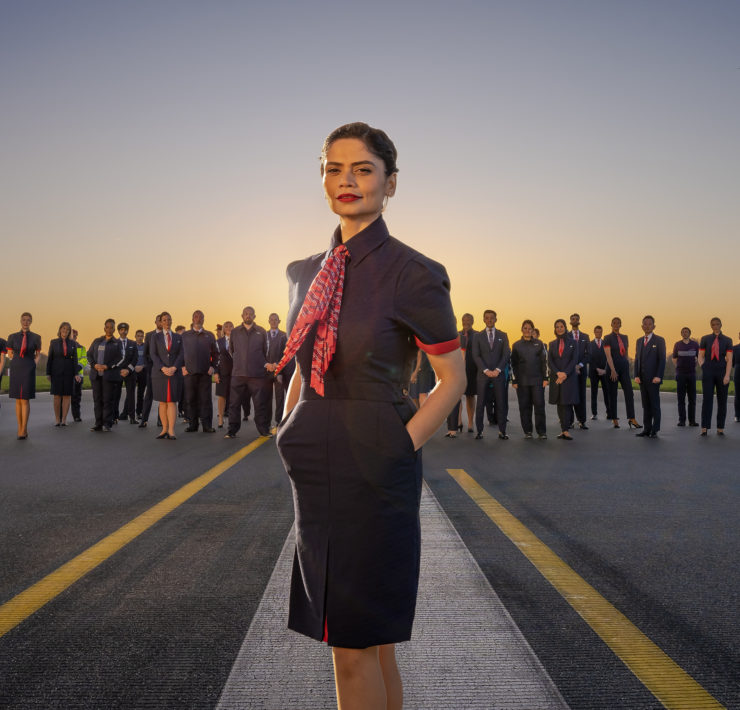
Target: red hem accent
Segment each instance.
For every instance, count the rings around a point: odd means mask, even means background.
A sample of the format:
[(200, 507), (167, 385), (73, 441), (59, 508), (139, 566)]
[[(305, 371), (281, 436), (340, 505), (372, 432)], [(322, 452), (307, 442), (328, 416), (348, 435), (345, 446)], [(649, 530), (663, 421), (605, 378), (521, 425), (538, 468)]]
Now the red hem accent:
[(433, 355), (442, 355), (460, 348), (459, 340), (459, 336), (453, 339), (445, 342), (432, 344), (425, 344), (420, 341), (418, 337), (415, 336), (415, 340), (418, 347), (428, 354)]
[(324, 634), (322, 640), (322, 642), (327, 642), (328, 644), (328, 625), (326, 617), (325, 616), (324, 622), (325, 620), (324, 627)]

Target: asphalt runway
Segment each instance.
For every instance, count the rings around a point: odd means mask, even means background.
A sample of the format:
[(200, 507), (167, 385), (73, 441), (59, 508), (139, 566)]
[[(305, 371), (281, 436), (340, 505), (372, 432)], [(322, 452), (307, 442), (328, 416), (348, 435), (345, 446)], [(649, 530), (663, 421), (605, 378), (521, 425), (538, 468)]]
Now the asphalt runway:
[[(215, 708), (240, 654), (292, 527), (291, 491), (272, 441), (259, 438), (251, 421), (232, 442), (218, 434), (185, 434), (179, 423), (177, 441), (157, 441), (153, 417), (145, 430), (122, 422), (110, 434), (90, 433), (91, 402), (83, 402), (84, 423), (55, 429), (49, 396), (42, 393), (32, 404), (28, 441), (16, 441), (13, 402), (0, 396), (0, 618), (18, 598), (9, 628), (0, 628), (0, 706), (6, 708)], [(442, 512), (570, 709), (740, 708), (739, 527), (740, 424), (727, 423), (727, 436), (699, 438), (697, 428), (676, 428), (675, 396), (664, 395), (661, 439), (644, 440), (601, 419), (570, 443), (556, 440), (555, 407), (548, 407), (548, 441), (522, 440), (514, 397), (510, 407), (509, 441), (499, 441), (490, 427), (481, 442), (466, 433), (454, 441), (437, 434), (424, 450), (425, 479)], [(650, 692), (639, 652), (627, 635), (618, 655), (578, 610), (579, 599), (555, 588), (543, 570), (527, 558), (529, 544), (516, 540), (450, 472), (461, 471), (513, 517), (601, 600), (616, 609), (694, 683), (682, 705)], [(118, 550), (108, 538), (208, 471), (200, 489), (183, 494), (160, 519), (147, 519)], [(460, 602), (453, 587), (440, 585), (435, 614), (443, 627), (447, 602), (451, 619)], [(62, 586), (35, 612), (36, 584), (46, 578)], [(74, 561), (91, 569), (59, 584), (61, 566)], [(426, 707), (420, 690), (415, 687), (412, 708)], [(500, 696), (489, 707), (521, 707)], [(669, 663), (658, 660), (653, 675), (668, 673)], [(268, 707), (246, 698), (244, 708)], [(215, 468), (235, 453), (240, 460)], [(451, 680), (463, 671), (449, 666)]]

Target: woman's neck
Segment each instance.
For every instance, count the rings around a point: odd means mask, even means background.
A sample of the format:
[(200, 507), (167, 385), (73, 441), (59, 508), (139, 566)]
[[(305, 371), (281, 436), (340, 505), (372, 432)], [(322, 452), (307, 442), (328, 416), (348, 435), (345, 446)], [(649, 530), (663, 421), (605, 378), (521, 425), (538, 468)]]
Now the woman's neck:
[(340, 216), (340, 225), (343, 243), (347, 242), (357, 234), (365, 229), (378, 219), (381, 215), (380, 211), (379, 213), (369, 216), (363, 216), (356, 219)]

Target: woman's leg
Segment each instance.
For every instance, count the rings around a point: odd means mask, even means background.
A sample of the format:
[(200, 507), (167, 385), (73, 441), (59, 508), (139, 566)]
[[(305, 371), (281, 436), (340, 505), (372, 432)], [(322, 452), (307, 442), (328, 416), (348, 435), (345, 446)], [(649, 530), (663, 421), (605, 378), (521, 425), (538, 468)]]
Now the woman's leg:
[(222, 396), (217, 396), (218, 418), (218, 426), (221, 427), (223, 426), (223, 420), (224, 414), (226, 407), (226, 398)]
[(21, 406), (21, 417), (22, 435), (27, 436), (28, 434), (28, 423), (30, 411), (30, 400), (20, 400)]
[(387, 705), (385, 684), (379, 657), (379, 646), (372, 646), (364, 649), (332, 648), (338, 706), (338, 710), (387, 710)]
[(475, 414), (475, 409), (476, 399), (475, 395), (466, 395), (467, 414), (468, 422), (468, 429), (472, 432), (474, 428)]
[(61, 399), (61, 422), (66, 424), (66, 419), (68, 414), (71, 402), (71, 396), (63, 396)]
[(387, 710), (401, 710), (403, 705), (403, 689), (401, 676), (396, 662), (395, 651), (395, 644), (388, 644), (379, 646), (379, 659), (385, 687), (387, 703)]
[(168, 404), (165, 402), (159, 402), (158, 416), (161, 422), (162, 429), (161, 434), (168, 433), (169, 426), (168, 421)]
[(177, 402), (167, 402), (166, 405), (167, 427), (167, 431), (171, 436), (175, 436), (175, 431), (174, 431), (176, 420), (177, 420), (178, 404)]
[(17, 436), (23, 436), (23, 411), (22, 404), (23, 400), (19, 399), (15, 399), (15, 406), (17, 422)]
[(61, 407), (62, 397), (59, 395), (53, 395), (53, 406), (55, 418), (56, 423), (58, 424), (62, 422), (61, 415)]

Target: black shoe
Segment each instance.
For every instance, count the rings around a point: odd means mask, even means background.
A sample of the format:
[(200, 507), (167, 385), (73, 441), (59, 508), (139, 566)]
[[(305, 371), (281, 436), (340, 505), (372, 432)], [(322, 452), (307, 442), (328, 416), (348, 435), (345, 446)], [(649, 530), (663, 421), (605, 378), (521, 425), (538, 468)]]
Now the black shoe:
[(724, 430), (718, 430), (717, 432), (717, 436), (724, 436)]
[(584, 423), (586, 422), (580, 422), (579, 425), (579, 429), (584, 430), (588, 430), (589, 427)]
[(657, 439), (658, 437), (658, 433), (656, 432), (652, 432), (649, 434), (649, 438), (653, 439)]
[(197, 426), (188, 426), (185, 430), (185, 432), (190, 433), (199, 431)]
[(532, 433), (530, 432), (528, 432), (524, 434), (524, 438), (527, 439), (532, 439), (533, 437)]
[(708, 431), (707, 430), (703, 430), (700, 434), (700, 436), (705, 437), (708, 435)]
[(161, 433), (154, 438), (158, 439), (167, 439), (169, 438), (169, 434), (166, 432), (162, 432), (164, 433)]
[(136, 418), (132, 416), (133, 417), (129, 417), (129, 420), (130, 424), (135, 425), (139, 423), (137, 419)]
[(474, 438), (477, 440), (479, 440), (483, 438), (481, 433), (479, 431)]
[(228, 433), (224, 435), (224, 439), (233, 439), (237, 438), (237, 434), (235, 433), (228, 432)]
[(509, 438), (509, 437), (506, 433), (502, 432), (499, 432), (498, 437), (499, 439), (504, 440), (508, 440)]
[(60, 427), (61, 426), (61, 422), (57, 422), (54, 426), (56, 427)]
[(147, 426), (147, 422), (145, 421), (141, 421), (138, 426), (140, 427), (138, 428), (146, 428)]
[(650, 436), (650, 432), (644, 431), (639, 433), (638, 433), (634, 436), (641, 438)]
[(96, 425), (92, 427), (91, 426), (90, 431), (95, 432), (97, 432), (102, 431), (103, 427), (100, 425)]
[(111, 428), (107, 426), (103, 426), (102, 429), (103, 432), (111, 432), (112, 430)]
[(681, 421), (680, 420), (677, 424), (677, 426), (681, 427), (685, 427), (686, 426), (685, 422)]
[(595, 414), (591, 416), (591, 420), (597, 420), (597, 418), (598, 418), (596, 414)]
[(545, 434), (539, 434), (538, 437), (539, 440), (545, 440), (547, 439), (547, 435)]
[(211, 426), (205, 427), (204, 425), (203, 430), (203, 432), (206, 433), (215, 433), (216, 430), (212, 427)]
[(82, 421), (81, 417), (74, 417), (74, 422), (78, 422), (76, 423), (82, 422)]
[(699, 423), (697, 422), (689, 422), (689, 426), (692, 427), (698, 427), (699, 425)]
[(562, 433), (557, 436), (558, 439), (572, 441), (574, 440), (573, 437), (566, 433)]
[(248, 420), (249, 422), (249, 417), (247, 416), (246, 415), (243, 419), (243, 421), (247, 422)]

